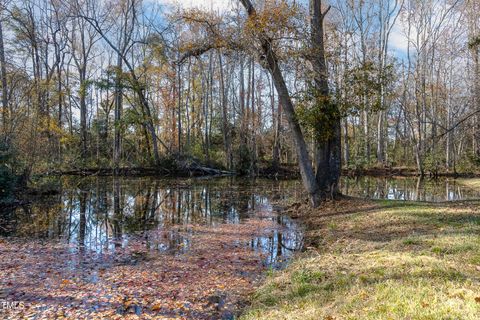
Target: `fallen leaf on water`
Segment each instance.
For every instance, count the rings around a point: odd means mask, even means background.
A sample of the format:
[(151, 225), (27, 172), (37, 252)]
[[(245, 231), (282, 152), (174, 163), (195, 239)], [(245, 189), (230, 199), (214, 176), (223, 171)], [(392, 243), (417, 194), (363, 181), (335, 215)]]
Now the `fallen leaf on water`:
[(131, 300), (126, 300), (123, 305), (124, 305), (124, 308), (127, 309), (133, 304), (133, 301)]
[[(115, 252), (107, 252), (99, 256), (94, 252), (84, 252), (79, 262), (77, 253), (73, 253), (68, 246), (62, 243), (50, 242), (44, 244), (32, 242), (33, 251), (28, 246), (24, 249), (14, 242), (9, 242), (4, 245), (8, 250), (0, 250), (0, 261), (4, 260), (7, 252), (24, 250), (27, 254), (24, 259), (18, 259), (19, 264), (3, 282), (9, 287), (15, 287), (22, 283), (28, 283), (28, 290), (35, 298), (27, 303), (25, 310), (10, 310), (11, 318), (25, 318), (25, 311), (34, 310), (33, 316), (39, 319), (62, 318), (74, 319), (89, 318), (87, 314), (93, 305), (95, 309), (93, 318), (120, 319), (124, 313), (131, 319), (140, 319), (135, 313), (142, 312), (142, 319), (155, 318), (159, 313), (183, 315), (180, 319), (205, 319), (220, 318), (224, 312), (234, 312), (240, 304), (255, 286), (254, 279), (264, 270), (264, 266), (258, 263), (264, 258), (256, 250), (244, 250), (244, 246), (236, 244), (241, 239), (242, 243), (249, 243), (253, 237), (262, 235), (273, 222), (252, 220), (241, 225), (232, 225), (224, 224), (217, 226), (215, 234), (210, 229), (202, 225), (189, 225), (193, 232), (184, 236), (189, 238), (189, 251), (180, 255), (157, 252), (148, 260), (131, 263), (130, 256), (144, 246), (142, 238), (132, 238), (126, 247), (117, 248)], [(45, 295), (43, 286), (30, 280), (32, 276), (38, 274), (45, 278), (44, 282), (49, 289), (49, 294)], [(162, 243), (163, 239), (155, 230), (148, 234)], [(35, 263), (40, 267), (32, 271), (30, 266)], [(212, 297), (212, 302), (207, 305), (205, 297)], [(13, 294), (21, 294), (13, 288)], [(69, 292), (65, 293), (67, 287)]]
[(160, 310), (162, 306), (161, 305), (160, 303), (154, 303), (156, 304), (152, 305), (151, 309), (152, 311), (156, 311)]

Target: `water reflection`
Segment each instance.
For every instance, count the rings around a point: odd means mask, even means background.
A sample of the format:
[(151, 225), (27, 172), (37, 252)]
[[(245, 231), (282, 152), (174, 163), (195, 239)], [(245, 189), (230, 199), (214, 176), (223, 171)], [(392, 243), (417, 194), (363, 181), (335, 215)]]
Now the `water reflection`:
[(474, 199), (480, 199), (480, 192), (466, 187), (459, 183), (453, 179), (423, 179), (414, 177), (402, 178), (372, 177), (365, 176), (355, 178), (343, 177), (341, 183), (342, 192), (347, 195), (375, 199), (405, 200), (412, 201), (424, 201), (433, 202), (452, 201)]
[(196, 180), (172, 181), (148, 179), (100, 178), (90, 179), (66, 179), (62, 180), (63, 190), (59, 195), (17, 209), (1, 220), (0, 234), (4, 236), (14, 236), (44, 239), (60, 239), (72, 245), (72, 250), (85, 251), (102, 254), (120, 251), (128, 246), (141, 244), (148, 250), (160, 253), (179, 254), (188, 252), (197, 225), (207, 226), (213, 229), (223, 224), (241, 224), (247, 219), (267, 220), (274, 222), (274, 226), (258, 237), (254, 237), (247, 243), (237, 244), (258, 251), (263, 257), (265, 265), (276, 266), (302, 246), (302, 232), (292, 220), (273, 212), (269, 198), (282, 196), (292, 183), (265, 181), (253, 183), (236, 181), (229, 179), (213, 180)]

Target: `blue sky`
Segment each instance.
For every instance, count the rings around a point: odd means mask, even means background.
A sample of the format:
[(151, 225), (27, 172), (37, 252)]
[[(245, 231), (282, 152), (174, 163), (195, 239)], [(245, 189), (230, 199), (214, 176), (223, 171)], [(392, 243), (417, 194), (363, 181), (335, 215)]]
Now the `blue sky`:
[[(221, 12), (230, 9), (239, 5), (239, 0), (155, 0), (162, 4), (169, 5), (180, 5), (185, 8), (197, 8), (216, 11)], [(399, 19), (394, 28), (390, 37), (389, 47), (391, 51), (396, 56), (401, 59), (406, 56), (408, 40), (404, 34)]]

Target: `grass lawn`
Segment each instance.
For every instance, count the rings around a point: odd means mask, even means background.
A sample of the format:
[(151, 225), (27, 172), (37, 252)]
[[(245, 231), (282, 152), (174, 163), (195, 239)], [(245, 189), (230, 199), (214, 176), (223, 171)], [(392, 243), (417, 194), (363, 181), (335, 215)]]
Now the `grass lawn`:
[(386, 201), (368, 201), (356, 199), (345, 199), (317, 210), (295, 206), (291, 213), (306, 223), (307, 228), (308, 252), (299, 255), (285, 270), (270, 273), (265, 283), (253, 296), (251, 308), (243, 315), (242, 319), (417, 319), (480, 319), (480, 201), (441, 204)]

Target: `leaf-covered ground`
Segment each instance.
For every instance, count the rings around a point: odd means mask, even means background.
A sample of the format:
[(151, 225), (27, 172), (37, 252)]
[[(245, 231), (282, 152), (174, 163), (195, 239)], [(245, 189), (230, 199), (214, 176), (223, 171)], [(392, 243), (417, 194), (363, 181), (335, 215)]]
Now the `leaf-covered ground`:
[(176, 230), (149, 232), (148, 237), (156, 237), (158, 245), (170, 241), (172, 232), (182, 239), (173, 250), (162, 253), (147, 247), (141, 237), (129, 240), (128, 245), (117, 244), (117, 248), (103, 252), (90, 252), (58, 242), (46, 242), (0, 239), (0, 284), (5, 301), (21, 301), (26, 307), (0, 311), (0, 318), (71, 319), (95, 319), (99, 318), (120, 319), (227, 319), (232, 318), (255, 287), (262, 272), (266, 269), (261, 250), (255, 250), (251, 244), (253, 238), (269, 236), (278, 225), (271, 219), (257, 219), (246, 220), (243, 224), (222, 224), (214, 226), (188, 225)]

